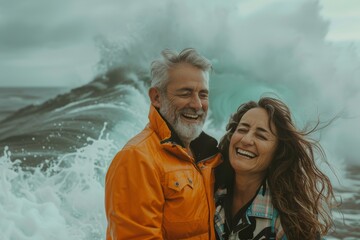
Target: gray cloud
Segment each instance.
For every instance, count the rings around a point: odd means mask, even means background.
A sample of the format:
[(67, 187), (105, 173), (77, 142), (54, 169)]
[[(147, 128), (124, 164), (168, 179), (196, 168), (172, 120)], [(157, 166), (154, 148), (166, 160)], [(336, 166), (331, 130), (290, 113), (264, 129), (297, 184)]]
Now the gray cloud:
[(80, 17), (72, 13), (68, 7), (66, 2), (48, 1), (38, 1), (24, 2), (13, 2), (13, 4), (1, 5), (2, 11), (0, 26), (0, 45), (1, 51), (17, 51), (26, 50), (31, 48), (50, 47), (57, 47), (70, 44), (69, 43), (78, 41), (81, 37), (85, 35), (89, 28), (88, 23)]

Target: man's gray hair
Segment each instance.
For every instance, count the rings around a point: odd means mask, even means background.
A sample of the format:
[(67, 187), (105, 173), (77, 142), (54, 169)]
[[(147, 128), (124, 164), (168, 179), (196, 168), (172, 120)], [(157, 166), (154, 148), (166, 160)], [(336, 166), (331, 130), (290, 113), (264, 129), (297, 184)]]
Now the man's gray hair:
[(179, 53), (172, 50), (166, 49), (161, 52), (162, 58), (157, 60), (153, 61), (151, 65), (151, 87), (157, 87), (161, 92), (165, 92), (168, 80), (168, 73), (169, 69), (176, 65), (180, 63), (187, 63), (193, 66), (198, 68), (208, 74), (209, 74), (212, 69), (212, 66), (209, 60), (198, 53), (195, 49), (191, 48), (186, 48)]

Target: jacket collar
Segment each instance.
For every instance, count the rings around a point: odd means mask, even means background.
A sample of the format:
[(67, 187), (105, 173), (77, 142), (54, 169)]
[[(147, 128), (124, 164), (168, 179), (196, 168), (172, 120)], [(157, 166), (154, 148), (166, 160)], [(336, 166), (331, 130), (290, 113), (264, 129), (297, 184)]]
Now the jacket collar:
[[(169, 143), (173, 145), (175, 144), (180, 146), (184, 149), (184, 146), (179, 137), (172, 127), (161, 115), (155, 107), (152, 104), (150, 107), (149, 118), (150, 126), (160, 138), (160, 143), (164, 145)], [(220, 152), (217, 147), (217, 140), (203, 132), (202, 131), (198, 138), (197, 138), (190, 143), (190, 148), (192, 149), (194, 156), (196, 162), (211, 157)]]
[(150, 109), (148, 117), (149, 119), (150, 128), (154, 130), (155, 132), (159, 137), (161, 142), (165, 141), (167, 139), (171, 138), (172, 133), (166, 122), (162, 117), (156, 108), (152, 105), (150, 105)]

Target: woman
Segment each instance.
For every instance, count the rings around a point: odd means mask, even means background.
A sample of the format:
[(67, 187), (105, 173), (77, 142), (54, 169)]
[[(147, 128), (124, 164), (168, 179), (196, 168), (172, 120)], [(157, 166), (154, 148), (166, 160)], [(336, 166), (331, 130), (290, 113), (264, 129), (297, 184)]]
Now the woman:
[(215, 224), (218, 239), (291, 239), (304, 239), (308, 240), (317, 239), (328, 232), (332, 224), (332, 220), (328, 210), (334, 197), (332, 186), (329, 179), (315, 164), (315, 150), (319, 153), (321, 158), (325, 158), (325, 154), (318, 142), (305, 138), (312, 132), (318, 129), (319, 125), (307, 132), (298, 131), (295, 127), (288, 107), (280, 100), (268, 97), (263, 97), (257, 102), (251, 101), (241, 105), (235, 114), (233, 114), (226, 128), (227, 132), (220, 142), (219, 146), (223, 154), (224, 163), (216, 169), (216, 207)]

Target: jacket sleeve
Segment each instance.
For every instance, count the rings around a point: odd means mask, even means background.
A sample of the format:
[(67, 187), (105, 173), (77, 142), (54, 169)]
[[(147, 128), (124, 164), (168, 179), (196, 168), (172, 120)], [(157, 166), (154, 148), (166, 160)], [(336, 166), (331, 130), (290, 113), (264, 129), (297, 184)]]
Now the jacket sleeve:
[(105, 184), (105, 202), (106, 214), (108, 222), (107, 235), (107, 240), (113, 240), (132, 239), (137, 240), (150, 239), (155, 240), (163, 239), (162, 234), (162, 225), (164, 198), (159, 170), (150, 157), (136, 149), (130, 147), (119, 152), (113, 160), (107, 172)]

